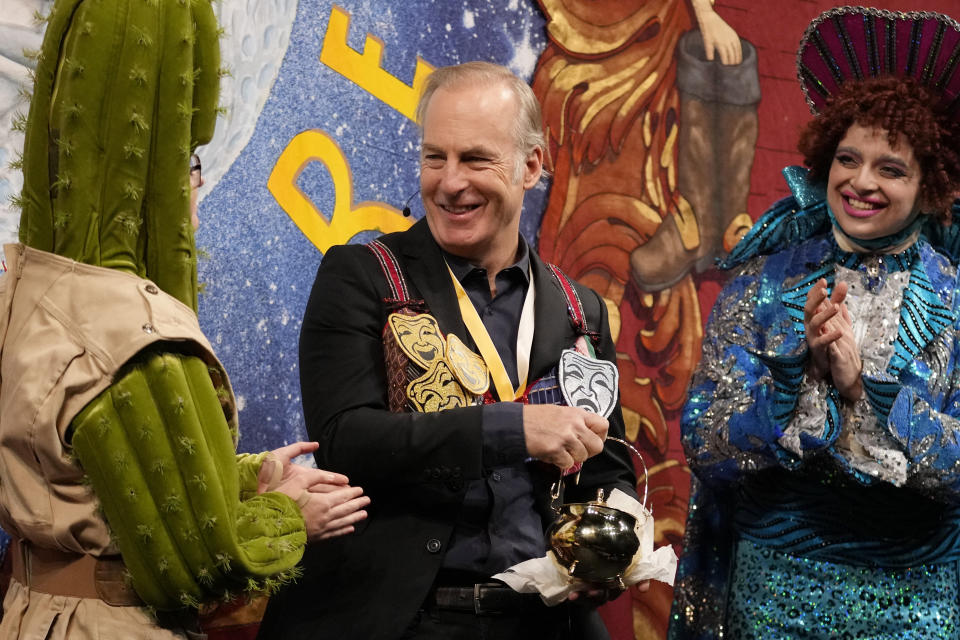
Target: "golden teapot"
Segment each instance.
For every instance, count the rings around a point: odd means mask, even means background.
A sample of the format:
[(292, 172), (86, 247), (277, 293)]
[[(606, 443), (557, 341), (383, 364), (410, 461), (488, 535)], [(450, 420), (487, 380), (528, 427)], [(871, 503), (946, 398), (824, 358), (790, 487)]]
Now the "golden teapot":
[[(570, 576), (593, 584), (614, 586), (625, 589), (622, 577), (634, 558), (640, 544), (637, 528), (637, 519), (628, 512), (606, 505), (603, 489), (599, 489), (595, 500), (584, 503), (569, 503), (557, 506), (563, 474), (560, 479), (553, 487), (554, 511), (558, 515), (546, 533), (548, 545), (558, 561), (567, 571)], [(618, 438), (607, 437), (628, 447), (639, 458), (644, 469), (644, 478), (646, 484), (646, 467), (640, 454), (632, 445)], [(647, 489), (645, 484), (642, 506), (646, 511)]]

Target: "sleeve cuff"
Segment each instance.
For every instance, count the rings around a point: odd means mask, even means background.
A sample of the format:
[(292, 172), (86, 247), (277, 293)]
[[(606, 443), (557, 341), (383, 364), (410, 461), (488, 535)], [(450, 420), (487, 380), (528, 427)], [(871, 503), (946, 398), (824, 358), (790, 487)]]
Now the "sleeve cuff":
[(489, 468), (521, 463), (528, 457), (523, 427), (523, 404), (514, 402), (499, 402), (483, 406), (482, 418), (482, 444), (483, 466)]
[[(823, 449), (834, 443), (839, 435), (842, 423), (839, 394), (834, 387), (813, 382), (807, 379), (806, 369), (809, 353), (805, 350), (794, 354), (756, 353), (757, 358), (766, 365), (774, 382), (770, 414), (772, 421), (782, 429), (779, 444), (795, 456), (802, 457), (805, 452)], [(811, 411), (807, 421), (797, 421), (798, 403), (801, 392), (815, 394), (817, 399), (807, 398), (808, 410), (813, 408), (812, 400), (823, 403), (816, 407), (818, 411)]]
[(267, 456), (268, 452), (262, 452), (257, 454), (245, 453), (241, 453), (236, 456), (239, 478), (240, 497), (243, 501), (258, 494), (259, 474), (263, 464)]
[(796, 406), (801, 383), (804, 377), (808, 354), (804, 351), (800, 353), (781, 355), (781, 354), (754, 352), (754, 354), (768, 369), (774, 382), (770, 415), (774, 422), (783, 428), (790, 422)]

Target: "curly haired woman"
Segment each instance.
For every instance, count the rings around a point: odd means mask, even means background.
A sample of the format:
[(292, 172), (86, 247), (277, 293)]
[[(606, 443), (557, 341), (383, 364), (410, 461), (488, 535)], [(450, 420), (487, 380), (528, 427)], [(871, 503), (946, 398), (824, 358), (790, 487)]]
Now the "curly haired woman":
[(808, 27), (798, 55), (799, 78), (815, 116), (801, 136), (799, 147), (810, 170), (786, 169), (793, 196), (775, 204), (733, 251), (725, 266), (735, 272), (716, 303), (706, 330), (703, 359), (694, 378), (683, 418), (684, 445), (696, 482), (671, 629), (672, 638), (953, 638), (960, 634), (960, 538), (960, 297), (953, 228), (946, 227), (960, 184), (957, 65), (960, 25), (945, 15), (926, 13), (895, 13), (841, 6), (823, 14)]

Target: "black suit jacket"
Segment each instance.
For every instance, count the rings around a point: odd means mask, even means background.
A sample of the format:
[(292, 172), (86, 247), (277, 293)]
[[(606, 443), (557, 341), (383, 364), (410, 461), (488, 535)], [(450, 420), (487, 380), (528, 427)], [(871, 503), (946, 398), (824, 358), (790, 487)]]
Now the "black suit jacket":
[[(390, 296), (387, 282), (376, 258), (365, 246), (347, 245), (331, 248), (323, 258), (307, 307), (300, 338), (301, 384), (307, 431), (321, 445), (316, 455), (318, 467), (344, 473), (371, 498), (367, 517), (352, 534), (309, 546), (303, 560), (304, 577), (272, 598), (261, 629), (261, 639), (314, 638), (373, 640), (397, 638), (405, 630), (428, 593), (453, 530), (468, 482), (485, 476), (481, 437), (481, 406), (425, 414), (389, 412), (381, 332), (389, 312), (383, 301)], [(400, 261), (413, 297), (423, 299), (445, 334), (452, 332), (476, 349), (461, 319), (455, 293), (441, 253), (424, 220), (407, 231), (381, 237)], [(561, 350), (573, 345), (577, 337), (569, 321), (564, 294), (542, 261), (530, 252), (535, 286), (535, 331), (528, 378), (532, 383), (557, 364)], [(631, 461), (621, 446), (608, 446), (603, 453), (586, 461), (579, 486), (566, 488), (566, 501), (585, 501), (594, 498), (597, 486), (634, 492), (635, 477)], [(577, 285), (591, 330), (602, 333), (597, 357), (615, 360), (604, 303), (594, 291)], [(538, 508), (545, 527), (553, 519), (548, 509), (549, 485), (557, 479), (559, 471), (545, 467), (533, 474)], [(610, 418), (610, 435), (625, 437), (619, 402)]]

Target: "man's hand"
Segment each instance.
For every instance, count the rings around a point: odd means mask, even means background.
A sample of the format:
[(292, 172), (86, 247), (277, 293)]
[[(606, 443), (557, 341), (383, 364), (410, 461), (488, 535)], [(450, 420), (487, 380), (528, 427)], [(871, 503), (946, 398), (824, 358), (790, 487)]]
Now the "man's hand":
[[(325, 491), (312, 490), (302, 492), (297, 500), (306, 524), (308, 542), (314, 542), (354, 532), (354, 524), (367, 517), (367, 512), (362, 509), (370, 503), (370, 498), (362, 495), (362, 487), (347, 487)], [(278, 490), (283, 491), (282, 485)]]
[(320, 445), (316, 442), (298, 442), (272, 451), (264, 460), (258, 478), (258, 492), (277, 491), (290, 497), (297, 502), (306, 523), (308, 541), (312, 542), (353, 532), (355, 523), (365, 518), (368, 514), (362, 509), (370, 503), (369, 497), (362, 495), (362, 488), (349, 486), (348, 478), (342, 474), (298, 465), (292, 462), (292, 458), (315, 451)]
[[(258, 493), (275, 490), (282, 484), (288, 486), (288, 490), (292, 491), (298, 487), (302, 490), (307, 490), (320, 484), (334, 487), (339, 486), (343, 487), (348, 486), (348, 478), (341, 474), (298, 465), (291, 460), (296, 457), (314, 452), (320, 445), (316, 442), (298, 442), (271, 451), (264, 460), (258, 476)], [(325, 490), (318, 487), (317, 491)]]
[[(617, 599), (624, 591), (618, 587), (591, 588), (590, 584), (583, 590), (575, 591), (569, 594), (567, 599), (572, 602), (576, 601), (585, 604), (593, 606), (598, 606), (610, 601)], [(642, 592), (647, 592), (650, 588), (650, 579), (636, 584), (637, 591)]]
[(525, 440), (528, 454), (540, 460), (554, 465), (562, 469), (567, 469), (602, 451), (609, 424), (606, 419), (596, 414), (575, 407), (552, 405), (523, 405), (523, 424)]

